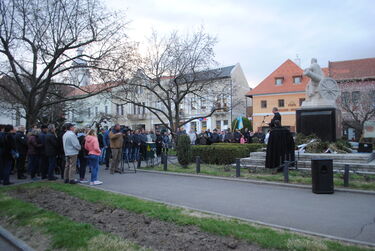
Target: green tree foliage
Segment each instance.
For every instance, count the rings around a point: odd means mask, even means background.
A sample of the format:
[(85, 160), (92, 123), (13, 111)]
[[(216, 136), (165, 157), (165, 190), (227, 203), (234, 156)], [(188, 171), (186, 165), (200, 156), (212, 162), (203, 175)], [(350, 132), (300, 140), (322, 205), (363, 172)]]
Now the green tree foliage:
[[(248, 128), (249, 131), (252, 131), (253, 129), (251, 121), (247, 118), (246, 117), (242, 117), (243, 124), (243, 128), (241, 130), (242, 133), (244, 133), (245, 128)], [(236, 129), (238, 125), (238, 123), (237, 119), (234, 119), (231, 124), (232, 128), (232, 131)]]

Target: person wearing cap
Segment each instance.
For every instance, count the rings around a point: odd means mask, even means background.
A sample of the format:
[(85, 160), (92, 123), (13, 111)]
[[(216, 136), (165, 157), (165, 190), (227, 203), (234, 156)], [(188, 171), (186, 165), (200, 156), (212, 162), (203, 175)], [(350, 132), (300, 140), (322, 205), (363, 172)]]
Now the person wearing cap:
[(78, 154), (81, 148), (81, 146), (75, 133), (74, 132), (75, 128), (74, 124), (72, 124), (68, 123), (66, 126), (67, 130), (63, 136), (63, 146), (66, 158), (66, 164), (64, 172), (64, 181), (65, 183), (76, 184), (77, 182), (74, 178), (76, 171), (76, 166)]

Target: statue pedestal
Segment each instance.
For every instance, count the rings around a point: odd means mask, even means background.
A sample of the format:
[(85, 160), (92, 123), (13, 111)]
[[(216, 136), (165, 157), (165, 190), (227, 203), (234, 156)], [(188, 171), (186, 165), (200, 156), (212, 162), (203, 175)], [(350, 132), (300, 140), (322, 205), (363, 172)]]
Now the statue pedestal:
[(334, 141), (342, 137), (341, 120), (341, 111), (334, 107), (307, 107), (296, 110), (296, 125), (297, 133), (302, 133), (305, 135), (315, 134), (324, 141)]

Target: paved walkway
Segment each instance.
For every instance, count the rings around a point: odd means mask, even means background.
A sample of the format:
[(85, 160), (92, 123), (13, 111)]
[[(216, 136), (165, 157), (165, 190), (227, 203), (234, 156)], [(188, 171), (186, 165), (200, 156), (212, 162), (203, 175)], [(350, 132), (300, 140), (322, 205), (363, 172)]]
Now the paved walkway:
[(314, 194), (308, 189), (285, 187), (269, 185), (262, 185), (244, 182), (213, 179), (141, 172), (111, 175), (101, 167), (100, 178), (105, 183), (100, 188), (130, 195), (200, 210), (207, 211), (283, 227), (321, 234), (358, 241), (371, 243), (375, 245), (375, 195), (341, 192), (336, 192), (331, 195), (320, 195)]

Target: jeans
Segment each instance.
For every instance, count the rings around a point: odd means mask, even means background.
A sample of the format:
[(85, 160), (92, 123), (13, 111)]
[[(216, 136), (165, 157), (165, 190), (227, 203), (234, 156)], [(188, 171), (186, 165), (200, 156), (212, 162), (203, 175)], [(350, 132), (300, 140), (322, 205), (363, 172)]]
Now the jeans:
[(56, 156), (48, 156), (48, 178), (50, 179), (54, 178), (54, 171), (57, 165), (57, 160)]
[(99, 160), (100, 156), (96, 155), (88, 155), (89, 165), (89, 166), (91, 169), (91, 182), (97, 181), (99, 166)]
[(28, 170), (30, 174), (31, 178), (35, 178), (35, 175), (38, 170), (39, 160), (39, 156), (37, 155), (29, 155), (28, 158)]
[(105, 159), (106, 152), (106, 148), (100, 148), (101, 152), (100, 158), (99, 159), (99, 163), (102, 164), (104, 163)]
[(132, 150), (132, 160), (134, 161), (138, 161), (139, 159), (140, 152), (140, 148), (139, 146), (137, 147), (133, 147)]
[(107, 147), (105, 151), (105, 162), (107, 169), (109, 166), (109, 164), (111, 156), (111, 148), (109, 147)]
[(125, 162), (129, 162), (131, 157), (130, 154), (131, 156), (131, 148), (129, 147), (125, 147), (123, 150), (123, 159)]

